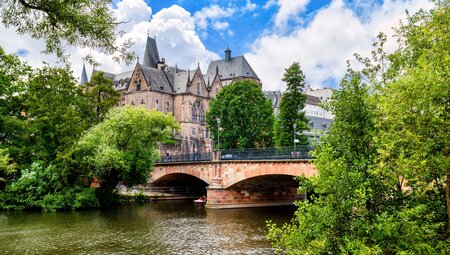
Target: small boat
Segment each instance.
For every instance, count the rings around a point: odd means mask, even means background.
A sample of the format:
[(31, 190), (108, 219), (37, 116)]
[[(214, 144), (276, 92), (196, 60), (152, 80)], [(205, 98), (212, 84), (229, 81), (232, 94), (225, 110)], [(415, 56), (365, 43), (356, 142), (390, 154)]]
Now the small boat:
[(199, 203), (197, 204), (206, 203), (206, 199), (202, 197), (198, 198), (200, 199), (193, 200), (194, 203)]

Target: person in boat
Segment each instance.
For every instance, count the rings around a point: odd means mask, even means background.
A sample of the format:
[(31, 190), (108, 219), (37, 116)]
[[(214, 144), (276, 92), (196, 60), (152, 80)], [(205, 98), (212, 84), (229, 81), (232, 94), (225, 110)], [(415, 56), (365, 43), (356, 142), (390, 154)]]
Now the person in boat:
[(204, 194), (201, 198), (200, 196), (197, 200), (194, 200), (194, 202), (205, 202), (206, 201), (206, 197)]

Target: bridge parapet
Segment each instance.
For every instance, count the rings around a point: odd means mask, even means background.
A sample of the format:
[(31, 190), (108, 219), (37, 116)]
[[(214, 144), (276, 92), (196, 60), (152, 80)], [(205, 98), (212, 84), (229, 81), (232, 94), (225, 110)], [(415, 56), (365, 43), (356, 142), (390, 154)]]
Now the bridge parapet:
[(190, 162), (209, 161), (232, 160), (266, 160), (295, 159), (311, 159), (315, 158), (310, 154), (313, 148), (309, 146), (305, 146), (301, 147), (292, 147), (270, 148), (242, 149), (226, 150), (210, 152), (201, 152), (194, 153), (162, 156), (160, 160), (156, 163), (181, 162)]

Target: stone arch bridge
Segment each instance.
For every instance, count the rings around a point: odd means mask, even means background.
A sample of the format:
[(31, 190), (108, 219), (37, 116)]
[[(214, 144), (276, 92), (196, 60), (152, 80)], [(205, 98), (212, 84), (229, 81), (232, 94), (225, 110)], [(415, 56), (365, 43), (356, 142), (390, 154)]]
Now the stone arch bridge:
[(272, 206), (292, 204), (293, 201), (299, 199), (300, 195), (297, 192), (298, 183), (294, 180), (294, 176), (304, 175), (309, 177), (317, 173), (310, 161), (305, 159), (279, 159), (275, 160), (223, 160), (188, 162), (168, 162), (156, 164), (150, 179), (153, 186), (173, 186), (184, 185), (199, 186), (204, 188), (207, 196), (207, 208), (227, 208), (250, 207)]

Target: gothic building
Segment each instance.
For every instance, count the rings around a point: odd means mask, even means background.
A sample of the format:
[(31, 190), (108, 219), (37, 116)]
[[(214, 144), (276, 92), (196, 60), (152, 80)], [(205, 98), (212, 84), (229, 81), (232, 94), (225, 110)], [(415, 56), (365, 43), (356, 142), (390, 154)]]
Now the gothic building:
[[(195, 70), (181, 70), (177, 66), (172, 67), (167, 64), (164, 58), (160, 58), (155, 38), (147, 37), (143, 63), (137, 63), (133, 70), (120, 73), (115, 73), (104, 72), (104, 76), (114, 81), (115, 89), (121, 93), (121, 99), (119, 106), (131, 105), (142, 106), (148, 109), (155, 109), (159, 111), (172, 114), (181, 125), (181, 129), (175, 134), (176, 143), (172, 145), (161, 145), (160, 149), (161, 155), (212, 151), (212, 145), (206, 123), (205, 115), (209, 107), (210, 99), (215, 96), (222, 87), (234, 81), (244, 79), (250, 79), (260, 84), (260, 80), (247, 61), (244, 56), (232, 57), (231, 51), (227, 46), (224, 59), (210, 62), (205, 75), (200, 68), (199, 64)], [(85, 71), (83, 66), (83, 80), (86, 82)], [(100, 72), (94, 69), (93, 73)]]

